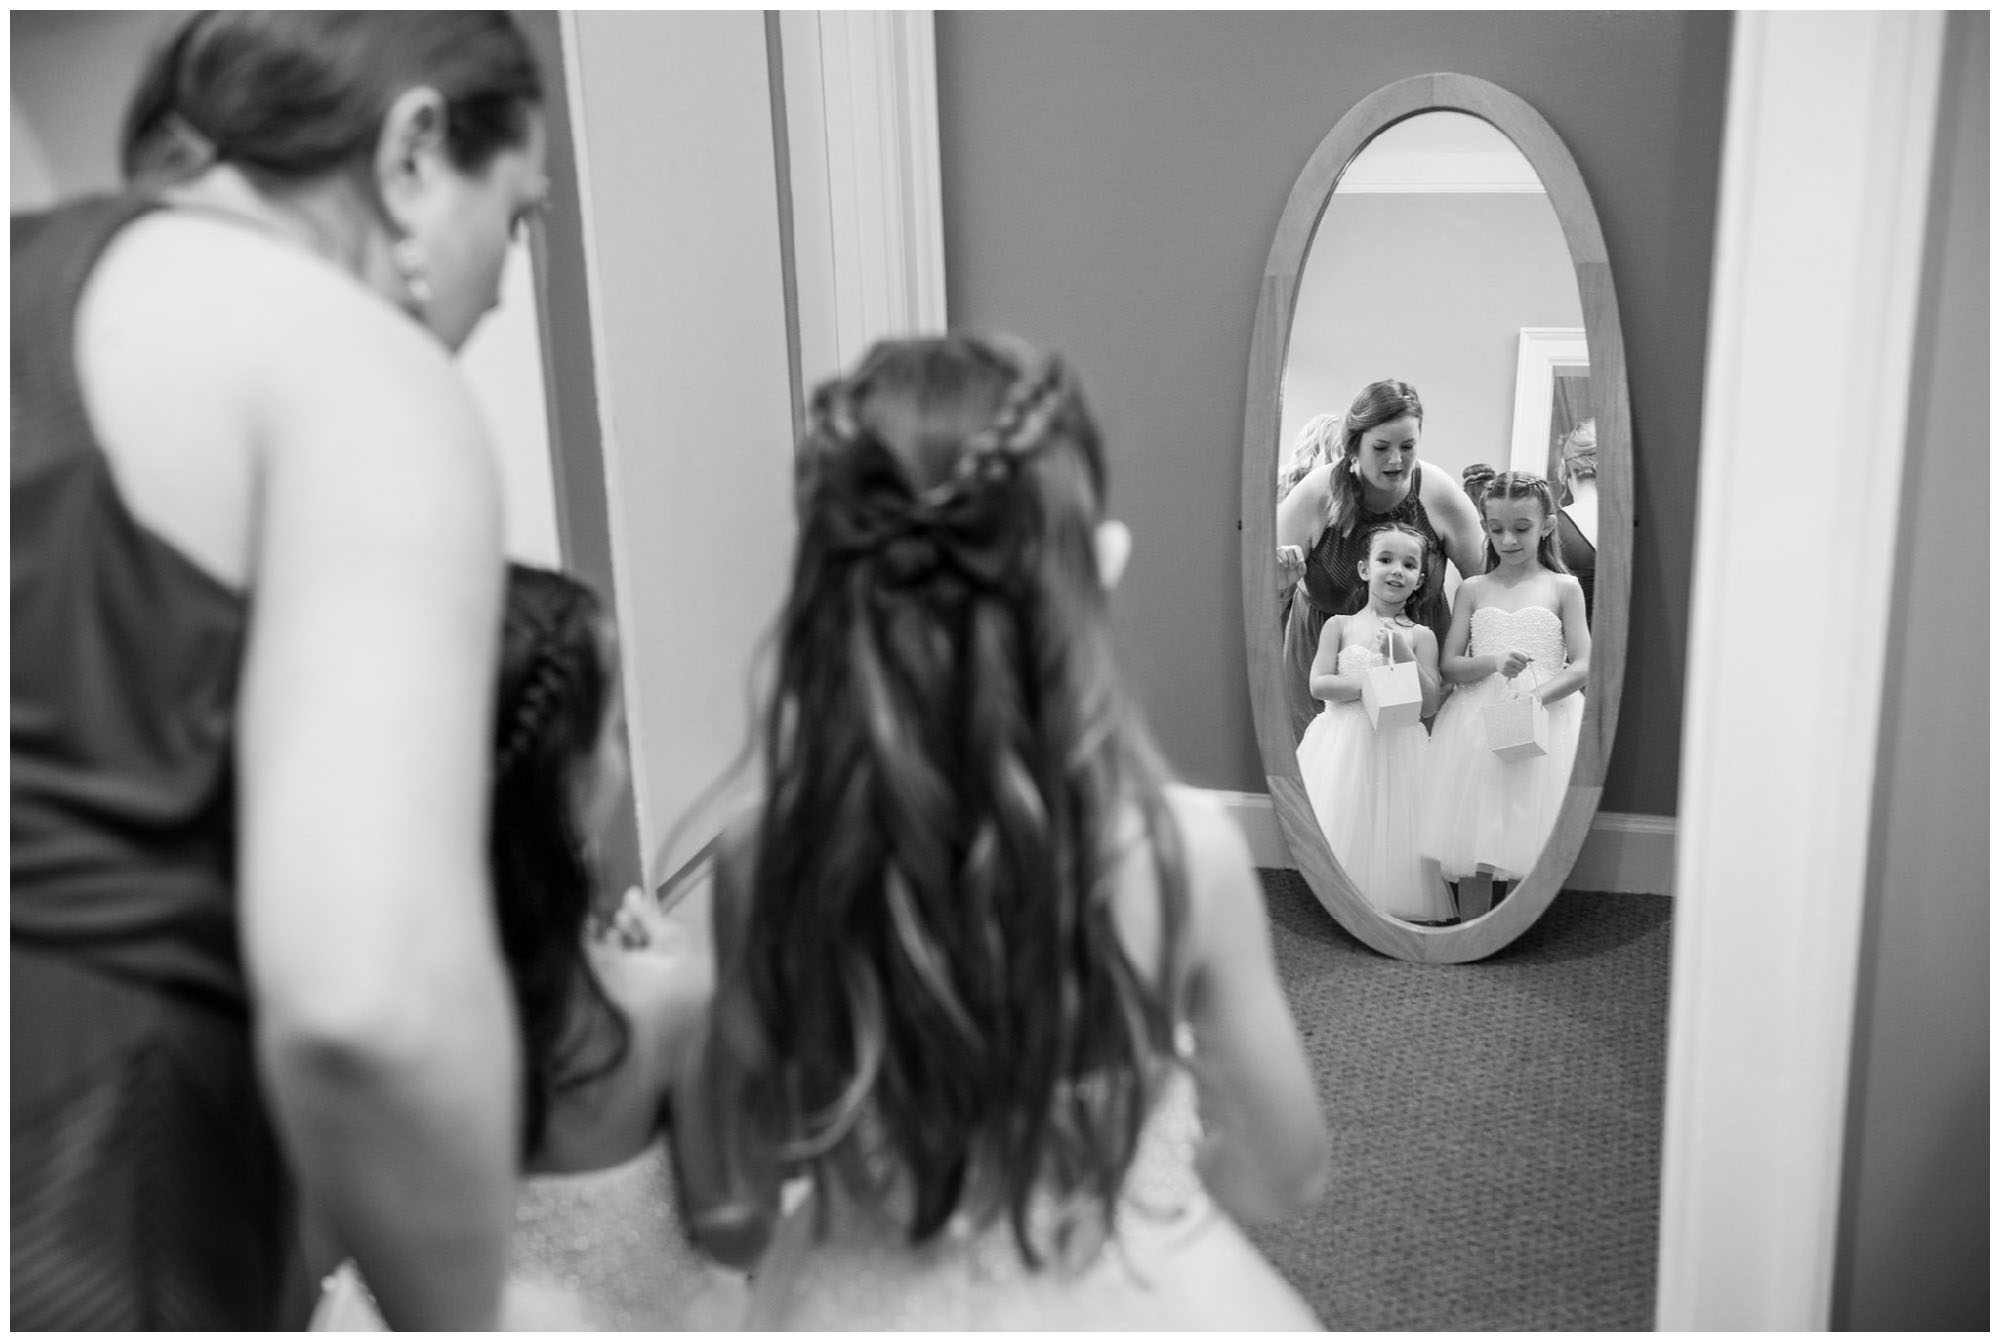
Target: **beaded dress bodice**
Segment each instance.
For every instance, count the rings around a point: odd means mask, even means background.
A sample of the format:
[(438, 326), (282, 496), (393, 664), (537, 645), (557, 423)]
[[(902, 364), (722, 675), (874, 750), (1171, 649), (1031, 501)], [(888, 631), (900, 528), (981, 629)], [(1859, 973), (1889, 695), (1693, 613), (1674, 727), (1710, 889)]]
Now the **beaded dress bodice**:
[(1352, 675), (1387, 663), (1379, 648), (1366, 644), (1354, 644), (1342, 648), (1337, 655), (1337, 673), (1341, 675)]
[(1529, 606), (1512, 611), (1489, 606), (1474, 611), (1470, 621), (1469, 655), (1478, 656), (1493, 652), (1517, 650), (1530, 655), (1535, 671), (1545, 677), (1563, 669), (1567, 660), (1567, 648), (1561, 619), (1555, 611), (1543, 606)]

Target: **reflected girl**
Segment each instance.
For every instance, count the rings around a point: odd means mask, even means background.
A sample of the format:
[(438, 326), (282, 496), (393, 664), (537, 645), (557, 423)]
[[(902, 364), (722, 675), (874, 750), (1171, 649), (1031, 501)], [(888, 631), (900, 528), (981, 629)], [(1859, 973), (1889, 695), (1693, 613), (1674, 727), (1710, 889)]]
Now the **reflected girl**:
[[(1307, 687), (1322, 628), (1332, 615), (1359, 612), (1367, 599), (1367, 586), (1361, 575), (1368, 534), (1381, 523), (1406, 523), (1455, 565), (1462, 577), (1481, 571), (1477, 514), (1448, 470), (1426, 467), (1416, 454), (1424, 415), (1416, 389), (1394, 380), (1372, 383), (1357, 397), (1343, 421), (1338, 458), (1311, 469), (1278, 504), (1276, 527), (1278, 547), (1295, 546), (1305, 555), (1302, 577), (1286, 612), (1284, 642), (1294, 739), (1301, 737), (1320, 707)], [(1444, 566), (1436, 563), (1426, 575), (1425, 591), (1433, 597), (1442, 597)], [(1441, 601), (1431, 627), (1441, 644), (1447, 626)]]
[(1337, 860), (1365, 897), (1385, 914), (1414, 921), (1442, 922), (1454, 914), (1449, 893), (1433, 873), (1427, 881), (1419, 865), (1418, 834), (1429, 738), (1422, 723), (1378, 727), (1371, 722), (1361, 703), (1362, 679), (1369, 668), (1414, 660), (1418, 666), (1425, 717), (1436, 711), (1440, 690), (1436, 636), (1409, 607), (1425, 597), (1427, 575), (1439, 564), (1423, 534), (1406, 523), (1386, 523), (1370, 531), (1361, 570), (1369, 595), (1366, 609), (1327, 620), (1312, 668), (1310, 691), (1325, 704), (1297, 747), (1301, 774), (1314, 813)]
[[(1459, 913), (1467, 920), (1483, 912), (1490, 883), (1517, 880), (1533, 868), (1565, 797), (1578, 739), (1591, 644), (1580, 584), (1566, 572), (1555, 541), (1555, 504), (1547, 481), (1530, 473), (1507, 472), (1493, 478), (1483, 497), (1490, 571), (1466, 580), (1458, 590), (1441, 662), (1444, 679), (1462, 687), (1443, 705), (1434, 724), (1422, 839), (1423, 853), (1440, 864), (1445, 879), (1460, 883)], [(1546, 754), (1512, 762), (1496, 755), (1486, 742), (1483, 709), (1518, 692), (1532, 696), (1548, 709)]]

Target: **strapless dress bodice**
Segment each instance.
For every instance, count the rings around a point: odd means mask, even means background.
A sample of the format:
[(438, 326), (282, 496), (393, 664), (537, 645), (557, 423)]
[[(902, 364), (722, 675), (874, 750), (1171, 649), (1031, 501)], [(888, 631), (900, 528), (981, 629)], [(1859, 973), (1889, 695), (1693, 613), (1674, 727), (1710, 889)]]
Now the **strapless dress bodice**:
[(1545, 675), (1560, 671), (1567, 662), (1566, 642), (1560, 615), (1544, 606), (1528, 606), (1511, 611), (1489, 606), (1473, 611), (1470, 626), (1470, 654), (1476, 656), (1516, 649), (1530, 656), (1537, 671)]
[(1367, 644), (1354, 644), (1342, 648), (1337, 657), (1337, 672), (1342, 675), (1353, 675), (1374, 667), (1385, 665), (1386, 661), (1378, 648)]

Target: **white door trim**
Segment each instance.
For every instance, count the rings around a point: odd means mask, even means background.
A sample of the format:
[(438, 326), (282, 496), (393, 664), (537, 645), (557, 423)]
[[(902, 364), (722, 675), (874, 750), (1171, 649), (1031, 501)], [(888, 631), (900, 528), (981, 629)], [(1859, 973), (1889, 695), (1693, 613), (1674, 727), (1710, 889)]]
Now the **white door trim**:
[(1585, 328), (1579, 327), (1524, 327), (1519, 330), (1509, 469), (1541, 475), (1547, 474), (1554, 444), (1551, 431), (1553, 393), (1558, 369), (1568, 372), (1589, 370), (1588, 349)]
[[(1680, 795), (1677, 904), (1669, 1015), (1657, 1325), (1662, 1330), (1826, 1330), (1830, 1318), (1862, 909), (1908, 396), (1944, 29), (1940, 12), (1738, 12), (1734, 34), (1705, 398)], [(1775, 590), (1784, 591), (1782, 624), (1771, 622)]]
[(797, 290), (801, 381), (805, 391), (857, 361), (875, 339), (941, 331), (946, 327), (943, 238), (933, 15), (930, 10), (780, 12)]

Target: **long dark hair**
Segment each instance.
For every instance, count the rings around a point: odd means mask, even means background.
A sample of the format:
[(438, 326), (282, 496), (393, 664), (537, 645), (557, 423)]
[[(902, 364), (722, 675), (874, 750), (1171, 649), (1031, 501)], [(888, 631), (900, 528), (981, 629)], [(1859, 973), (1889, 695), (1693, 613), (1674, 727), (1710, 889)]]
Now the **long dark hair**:
[[(524, 1153), (540, 1150), (555, 1097), (617, 1068), (630, 1048), (630, 1025), (593, 970), (584, 939), (596, 890), (586, 835), (578, 833), (578, 801), (584, 770), (595, 754), (610, 702), (611, 672), (604, 659), (605, 618), (591, 589), (561, 573), (515, 563), (508, 565), (498, 691), (489, 855), (502, 944), (521, 1025), (525, 1059)], [(611, 1025), (610, 1045), (589, 1056), (593, 1012)]]
[[(1071, 1208), (1114, 1208), (1174, 1036), (1187, 894), (1178, 840), (1161, 791), (1166, 772), (1120, 688), (1095, 548), (1106, 483), (1100, 443), (1079, 391), (1061, 363), (1007, 343), (958, 337), (878, 343), (850, 375), (818, 389), (796, 470), (800, 531), (790, 594), (781, 614), (763, 752), (770, 791), (757, 834), (744, 953), (749, 1005), (768, 1047), (744, 1064), (757, 1122), (784, 1155), (905, 1221), (912, 1242), (927, 1241), (962, 1207), (984, 1221), (1007, 1213), (1023, 1259), (1037, 1265), (1047, 1244), (1029, 1227), (1030, 1194), (1049, 1189)], [(1114, 882), (1136, 839), (1116, 831), (1137, 804), (1162, 890), (1164, 963), (1151, 975), (1129, 958), (1113, 915)]]
[(266, 183), (307, 180), (337, 172), (365, 173), (389, 107), (407, 89), (425, 85), (438, 91), (446, 105), (445, 147), (455, 167), (469, 173), (481, 170), (499, 151), (526, 141), (529, 107), (541, 104), (544, 87), (527, 41), (505, 11), (201, 11), (186, 19), (145, 66), (126, 113), (121, 140), (121, 164), (128, 179), (181, 177), (215, 160), (230, 162)]
[(1424, 409), (1415, 388), (1404, 382), (1386, 379), (1369, 384), (1354, 399), (1342, 424), (1338, 457), (1330, 476), (1326, 520), (1342, 537), (1350, 534), (1360, 518), (1360, 484), (1358, 476), (1359, 443), (1364, 434), (1377, 426), (1410, 415), (1421, 425)]

